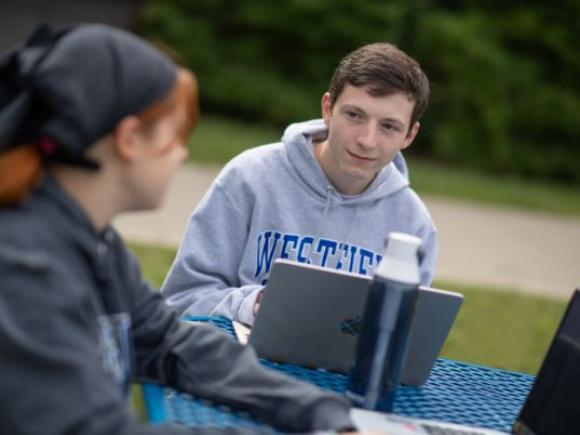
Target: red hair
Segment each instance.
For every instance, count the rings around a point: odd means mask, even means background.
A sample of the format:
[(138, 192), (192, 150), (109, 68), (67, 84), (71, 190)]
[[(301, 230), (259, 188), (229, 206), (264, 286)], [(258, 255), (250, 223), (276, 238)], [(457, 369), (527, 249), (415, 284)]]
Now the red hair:
[(19, 202), (25, 198), (30, 190), (36, 183), (42, 173), (42, 159), (39, 150), (33, 145), (23, 145), (11, 149), (5, 152), (0, 155), (0, 173), (2, 176), (0, 179), (0, 207), (12, 204)]
[[(30, 191), (37, 183), (44, 171), (44, 167), (42, 155), (37, 145), (33, 144), (22, 144), (0, 154), (0, 208), (13, 205), (26, 199)], [(179, 133), (185, 144), (188, 137), (196, 126), (199, 116), (197, 80), (192, 72), (184, 68), (178, 68), (176, 83), (168, 95), (152, 105), (137, 115), (145, 126), (152, 126), (158, 120), (171, 111), (176, 109), (181, 113), (183, 121)]]
[(152, 126), (160, 119), (167, 114), (174, 110), (178, 110), (181, 114), (182, 124), (180, 127), (179, 135), (185, 144), (196, 125), (199, 117), (198, 96), (198, 88), (197, 81), (192, 72), (184, 68), (178, 68), (176, 83), (173, 89), (165, 98), (146, 109), (138, 115), (139, 119), (143, 122), (145, 126)]

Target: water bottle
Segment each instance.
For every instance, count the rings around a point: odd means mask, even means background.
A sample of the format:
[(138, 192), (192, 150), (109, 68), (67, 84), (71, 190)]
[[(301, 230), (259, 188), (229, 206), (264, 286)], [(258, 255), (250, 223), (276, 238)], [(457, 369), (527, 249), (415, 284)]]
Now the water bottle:
[(377, 268), (366, 301), (361, 332), (357, 344), (355, 364), (349, 376), (347, 394), (354, 406), (386, 412), (392, 412), (396, 389), (399, 383), (403, 364), (408, 346), (410, 329), (420, 282), (419, 273), (419, 256), (421, 249), (421, 240), (413, 236), (400, 233), (391, 233), (384, 256)]

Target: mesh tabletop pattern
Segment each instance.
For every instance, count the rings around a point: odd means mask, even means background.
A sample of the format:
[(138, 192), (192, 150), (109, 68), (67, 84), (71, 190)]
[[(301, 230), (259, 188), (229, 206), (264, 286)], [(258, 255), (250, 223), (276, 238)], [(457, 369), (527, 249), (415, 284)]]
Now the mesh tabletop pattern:
[[(531, 387), (534, 379), (531, 375), (500, 370), (443, 359), (438, 359), (426, 384), (421, 388), (402, 386), (397, 390), (394, 411), (397, 414), (478, 426), (509, 432), (512, 424), (516, 418)], [(144, 388), (145, 400), (152, 422), (176, 422), (194, 426), (255, 427), (260, 423), (246, 415), (233, 412), (226, 408), (214, 406), (208, 403), (163, 387), (147, 384)], [(347, 376), (322, 370), (314, 370), (290, 364), (283, 364), (262, 360), (264, 365), (327, 389), (342, 393), (346, 388)], [(206, 317), (197, 317), (186, 319), (210, 323), (233, 335), (233, 329), (229, 320), (220, 318)]]
[(209, 402), (198, 399), (186, 394), (178, 393), (174, 390), (153, 384), (146, 384), (142, 386), (150, 424), (157, 424), (170, 422), (183, 424), (193, 427), (226, 427), (249, 428), (265, 427), (259, 421), (253, 418), (248, 414), (240, 412), (235, 412), (228, 407), (216, 405)]

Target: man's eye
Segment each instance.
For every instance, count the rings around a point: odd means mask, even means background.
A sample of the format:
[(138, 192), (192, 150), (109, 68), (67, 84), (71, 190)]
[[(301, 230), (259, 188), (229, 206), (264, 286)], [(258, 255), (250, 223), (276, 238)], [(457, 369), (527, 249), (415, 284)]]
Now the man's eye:
[(353, 119), (360, 119), (361, 115), (356, 112), (351, 111), (347, 111), (346, 114), (348, 118)]
[(388, 123), (381, 125), (381, 128), (386, 131), (398, 131), (397, 125), (396, 127), (395, 125)]

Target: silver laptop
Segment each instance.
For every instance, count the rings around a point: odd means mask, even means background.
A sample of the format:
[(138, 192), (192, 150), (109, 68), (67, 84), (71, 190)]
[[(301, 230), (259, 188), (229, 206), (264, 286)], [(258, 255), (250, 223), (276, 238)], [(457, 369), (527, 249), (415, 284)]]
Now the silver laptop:
[[(577, 371), (566, 372), (566, 364), (570, 364), (571, 352), (577, 352), (580, 347), (580, 290), (575, 290), (553, 340), (546, 354), (539, 372), (520, 412), (512, 427), (511, 434), (526, 435), (549, 435), (577, 434), (580, 426), (580, 391), (576, 390), (574, 395), (560, 396), (555, 391), (558, 386), (578, 386)], [(434, 434), (445, 435), (493, 435), (506, 433), (483, 428), (447, 423), (438, 421), (417, 419), (353, 408), (350, 414), (359, 431), (372, 431), (400, 435)]]
[[(259, 357), (281, 362), (291, 363), (343, 373), (347, 373), (354, 362), (357, 338), (361, 325), (361, 319), (371, 278), (346, 272), (279, 259), (274, 263), (258, 314), (248, 341), (255, 349)], [(461, 294), (429, 288), (420, 288), (411, 331), (409, 347), (400, 382), (406, 385), (417, 386), (423, 385), (428, 377), (463, 301)]]

